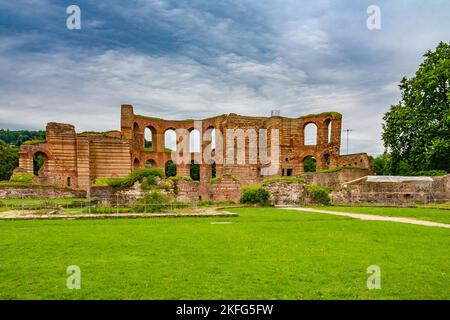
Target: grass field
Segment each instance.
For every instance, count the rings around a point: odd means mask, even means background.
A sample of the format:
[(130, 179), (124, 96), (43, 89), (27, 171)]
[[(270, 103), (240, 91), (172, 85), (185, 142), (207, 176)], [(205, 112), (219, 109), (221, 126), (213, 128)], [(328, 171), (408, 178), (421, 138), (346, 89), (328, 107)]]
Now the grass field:
[[(0, 221), (0, 299), (265, 299), (450, 299), (450, 233), (448, 229), (426, 227), (389, 222), (363, 221), (324, 214), (282, 210), (271, 208), (241, 208), (229, 210), (241, 214), (235, 218), (185, 218), (25, 221)], [(81, 290), (66, 289), (66, 267), (77, 264), (81, 269)], [(367, 290), (367, 266), (376, 264), (381, 268), (381, 290)], [(228, 221), (232, 224), (211, 224), (215, 221)]]
[(450, 210), (443, 210), (428, 208), (410, 208), (388, 207), (379, 207), (371, 206), (365, 207), (351, 206), (347, 207), (341, 206), (334, 206), (326, 207), (322, 206), (320, 207), (316, 207), (317, 209), (351, 213), (355, 213), (377, 215), (387, 216), (394, 217), (411, 218), (420, 220), (424, 220), (450, 224)]

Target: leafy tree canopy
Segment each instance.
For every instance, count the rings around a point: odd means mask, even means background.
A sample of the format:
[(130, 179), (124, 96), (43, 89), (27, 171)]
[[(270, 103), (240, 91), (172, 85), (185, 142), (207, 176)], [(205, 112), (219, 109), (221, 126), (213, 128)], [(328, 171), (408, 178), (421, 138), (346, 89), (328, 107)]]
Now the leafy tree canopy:
[(12, 148), (5, 142), (0, 140), (0, 181), (7, 180), (11, 177), (13, 171), (18, 165), (18, 151), (16, 148)]
[(383, 136), (384, 144), (391, 157), (390, 172), (396, 173), (407, 168), (412, 171), (441, 170), (450, 171), (450, 43), (440, 42), (435, 51), (429, 51), (424, 55), (425, 59), (414, 76), (410, 79), (404, 77), (399, 86), (402, 92), (400, 102), (396, 105), (391, 106), (390, 110), (384, 115)]
[(0, 129), (0, 140), (2, 140), (8, 144), (13, 146), (18, 147), (26, 141), (33, 140), (45, 140), (46, 135), (46, 131), (40, 131), (18, 130), (16, 131)]

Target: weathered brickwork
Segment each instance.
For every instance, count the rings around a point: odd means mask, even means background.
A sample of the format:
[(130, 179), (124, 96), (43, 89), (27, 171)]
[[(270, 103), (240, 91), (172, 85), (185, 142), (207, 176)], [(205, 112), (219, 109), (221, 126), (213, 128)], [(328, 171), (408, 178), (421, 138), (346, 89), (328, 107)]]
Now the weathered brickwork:
[[(20, 149), (20, 171), (33, 173), (33, 158), (36, 153), (42, 153), (45, 157), (46, 161), (39, 173), (39, 182), (90, 190), (93, 182), (98, 178), (123, 177), (129, 174), (132, 170), (150, 166), (164, 169), (168, 161), (172, 160), (172, 152), (165, 147), (165, 134), (168, 129), (176, 130), (176, 142), (189, 146), (189, 135), (195, 128), (200, 134), (200, 152), (192, 152), (185, 148), (185, 154), (177, 154), (200, 164), (200, 181), (196, 182), (195, 191), (186, 191), (186, 199), (237, 199), (240, 186), (259, 183), (268, 176), (266, 170), (269, 165), (261, 160), (262, 152), (260, 148), (250, 151), (250, 145), (257, 143), (266, 129), (269, 155), (279, 160), (279, 164), (269, 177), (296, 176), (304, 172), (304, 162), (306, 157), (311, 156), (316, 159), (318, 170), (350, 165), (362, 168), (370, 168), (369, 157), (365, 154), (340, 156), (341, 132), (341, 115), (337, 113), (325, 113), (295, 118), (288, 118), (279, 116), (263, 117), (240, 116), (236, 114), (221, 115), (199, 121), (191, 120), (167, 120), (139, 115), (135, 115), (131, 105), (121, 105), (121, 130), (102, 133), (93, 132), (77, 133), (72, 125), (53, 123), (47, 124), (47, 139), (45, 143), (22, 145)], [(215, 173), (217, 177), (227, 174), (236, 177), (238, 182), (224, 181), (215, 185), (210, 183), (213, 173), (211, 161), (215, 162)], [(215, 146), (224, 145), (223, 153), (218, 146), (212, 153), (212, 159), (203, 159), (203, 151), (211, 147), (212, 129), (224, 135), (215, 134)], [(311, 124), (316, 127), (316, 143), (309, 145), (305, 143), (305, 127)], [(256, 135), (248, 134), (239, 146), (239, 138), (227, 134), (228, 129), (242, 130), (253, 129)], [(272, 140), (271, 129), (279, 131), (280, 148), (277, 154), (270, 154)], [(190, 176), (190, 161), (176, 165), (177, 176)], [(145, 128), (151, 131), (151, 149), (145, 147)], [(239, 160), (238, 154), (243, 150), (243, 163), (229, 163), (221, 161), (226, 159)]]
[(23, 198), (25, 199), (30, 198), (34, 199), (51, 198), (86, 198), (86, 191), (82, 190), (75, 190), (68, 188), (62, 188), (53, 186), (39, 185), (33, 186), (14, 187), (10, 186), (0, 186), (0, 203), (2, 199), (19, 199)]

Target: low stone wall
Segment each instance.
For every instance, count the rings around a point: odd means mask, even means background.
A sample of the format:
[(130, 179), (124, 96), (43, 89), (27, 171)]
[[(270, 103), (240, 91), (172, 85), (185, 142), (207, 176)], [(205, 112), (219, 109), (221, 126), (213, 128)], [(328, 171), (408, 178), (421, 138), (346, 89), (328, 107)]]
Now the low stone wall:
[(146, 192), (142, 191), (139, 183), (136, 183), (133, 187), (129, 188), (105, 187), (92, 187), (90, 196), (99, 199), (100, 204), (104, 206), (119, 205), (128, 205), (134, 203), (138, 199), (142, 197)]
[(350, 169), (349, 168), (345, 168), (335, 172), (315, 173), (308, 173), (303, 175), (303, 176), (307, 183), (320, 186), (333, 187), (340, 187), (344, 183), (350, 181), (369, 175), (370, 171), (367, 169), (354, 168)]
[(218, 201), (233, 201), (238, 203), (240, 198), (241, 192), (241, 186), (240, 182), (232, 178), (227, 177), (223, 177), (220, 181), (212, 184), (208, 187), (208, 192), (211, 200)]
[(35, 185), (33, 186), (0, 186), (0, 199), (23, 198), (76, 198), (86, 198), (86, 191), (82, 190), (41, 185)]
[(201, 184), (197, 181), (192, 181), (180, 179), (176, 182), (176, 197), (177, 201), (184, 202), (195, 202), (201, 200), (199, 197), (199, 184)]
[(304, 183), (292, 182), (281, 182), (277, 181), (263, 185), (269, 191), (270, 195), (270, 203), (274, 205), (292, 205), (302, 203), (304, 200)]
[(396, 183), (389, 183), (363, 182), (356, 184), (350, 185), (346, 188), (334, 191), (330, 195), (333, 204), (346, 204), (369, 203), (395, 205), (413, 205), (417, 202), (429, 203), (434, 202), (440, 203), (450, 201), (450, 175), (442, 177), (433, 177), (433, 181), (423, 181)]

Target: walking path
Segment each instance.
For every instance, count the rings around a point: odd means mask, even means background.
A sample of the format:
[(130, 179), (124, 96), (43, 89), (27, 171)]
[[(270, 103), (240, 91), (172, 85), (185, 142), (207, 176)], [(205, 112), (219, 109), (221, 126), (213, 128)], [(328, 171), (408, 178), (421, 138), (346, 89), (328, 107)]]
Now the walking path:
[(309, 208), (299, 207), (282, 207), (279, 209), (290, 210), (295, 210), (300, 211), (321, 213), (333, 215), (349, 217), (362, 220), (381, 221), (388, 221), (404, 223), (419, 225), (433, 227), (437, 227), (450, 228), (450, 224), (441, 223), (429, 221), (422, 220), (418, 220), (410, 218), (393, 217), (363, 214), (358, 214), (341, 212), (325, 210)]

